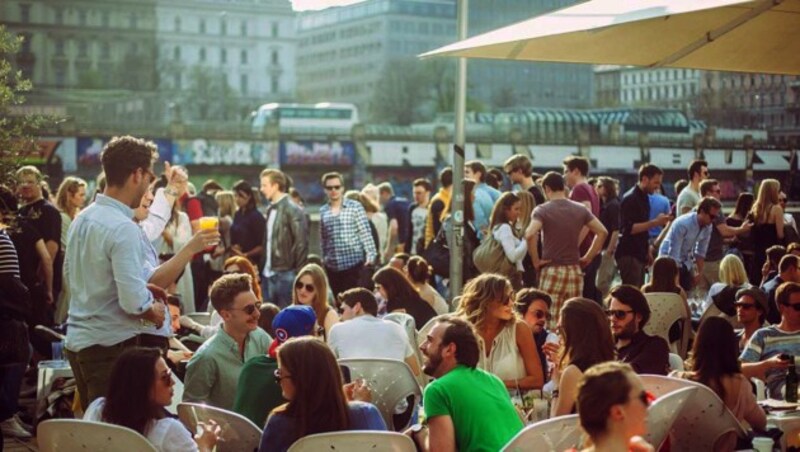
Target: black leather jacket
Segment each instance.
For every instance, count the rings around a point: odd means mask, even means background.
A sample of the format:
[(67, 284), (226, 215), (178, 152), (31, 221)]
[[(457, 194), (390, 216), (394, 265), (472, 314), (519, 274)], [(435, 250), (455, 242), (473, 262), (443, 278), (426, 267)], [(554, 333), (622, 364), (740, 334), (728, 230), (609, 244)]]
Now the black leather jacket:
[(289, 196), (284, 196), (281, 200), (268, 208), (266, 212), (267, 226), (267, 232), (264, 236), (263, 246), (265, 251), (262, 255), (261, 269), (266, 265), (267, 236), (269, 231), (269, 216), (274, 209), (276, 216), (272, 233), (271, 250), (271, 271), (278, 271), (299, 270), (306, 264), (308, 253), (308, 239), (309, 235), (308, 226), (303, 210), (291, 201)]

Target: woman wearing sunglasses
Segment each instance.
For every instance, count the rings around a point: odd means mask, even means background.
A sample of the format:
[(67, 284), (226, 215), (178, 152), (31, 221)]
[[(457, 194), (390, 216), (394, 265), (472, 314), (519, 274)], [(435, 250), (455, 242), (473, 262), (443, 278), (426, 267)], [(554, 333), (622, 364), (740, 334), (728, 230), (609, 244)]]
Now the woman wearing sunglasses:
[[(692, 371), (682, 372), (672, 372), (670, 376), (692, 380), (707, 386), (715, 392), (740, 422), (746, 422), (755, 430), (764, 430), (766, 426), (766, 414), (758, 404), (752, 390), (750, 381), (741, 373), (738, 341), (731, 324), (721, 317), (709, 317), (702, 322), (695, 338), (692, 355)], [(736, 443), (736, 434), (732, 433), (720, 438), (713, 450), (734, 450)]]
[(561, 340), (560, 344), (547, 342), (543, 347), (550, 361), (554, 363), (551, 379), (554, 386), (551, 416), (560, 416), (575, 413), (579, 382), (584, 373), (593, 365), (615, 360), (615, 350), (608, 319), (600, 304), (584, 298), (573, 298), (566, 301), (561, 309), (557, 330)]
[(282, 396), (289, 402), (274, 409), (267, 420), (262, 436), (259, 452), (282, 452), (288, 450), (293, 443), (304, 436), (321, 433), (351, 430), (386, 430), (386, 425), (376, 407), (368, 403), (347, 401), (352, 398), (362, 398), (364, 394), (347, 394), (347, 392), (359, 392), (367, 390), (363, 385), (354, 389), (353, 385), (344, 388), (341, 371), (333, 353), (326, 344), (313, 337), (291, 338), (277, 349), (278, 369), (274, 372), (274, 377), (281, 387)]
[(173, 394), (173, 384), (172, 375), (158, 349), (137, 347), (125, 350), (117, 359), (111, 371), (107, 396), (99, 398), (90, 404), (84, 416), (84, 420), (114, 424), (129, 428), (143, 435), (159, 452), (210, 451), (215, 447), (220, 429), (213, 421), (209, 424), (197, 423), (202, 432), (194, 437), (180, 422), (169, 414), (164, 407), (171, 405)]
[(304, 305), (312, 307), (315, 312), (318, 326), (317, 331), (321, 337), (327, 338), (331, 328), (339, 321), (337, 313), (328, 303), (328, 280), (325, 272), (322, 267), (316, 264), (308, 264), (299, 271), (295, 279), (293, 294), (292, 304), (297, 305)]
[(580, 380), (577, 389), (577, 406), (581, 426), (590, 438), (590, 444), (584, 451), (602, 452), (609, 451), (632, 451), (636, 452), (653, 451), (653, 447), (642, 438), (647, 432), (647, 421), (649, 398), (640, 379), (629, 365), (612, 361), (596, 365), (587, 370)]

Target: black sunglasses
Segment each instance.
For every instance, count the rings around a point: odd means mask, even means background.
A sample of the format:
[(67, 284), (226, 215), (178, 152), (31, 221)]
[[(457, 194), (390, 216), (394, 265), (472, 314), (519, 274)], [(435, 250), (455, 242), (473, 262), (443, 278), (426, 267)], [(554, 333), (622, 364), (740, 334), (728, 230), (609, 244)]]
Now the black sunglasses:
[(612, 310), (610, 309), (605, 311), (607, 317), (613, 317), (619, 320), (620, 320), (624, 319), (627, 315), (627, 314), (635, 312), (632, 310)]
[(544, 311), (540, 310), (535, 310), (533, 313), (536, 318), (536, 319), (540, 319), (544, 318), (546, 319), (550, 319), (550, 315), (549, 312)]
[(230, 310), (236, 310), (243, 311), (245, 314), (250, 315), (254, 314), (259, 308), (259, 305), (255, 304), (250, 304), (248, 305), (247, 305), (243, 308), (239, 309), (235, 308), (230, 308)]
[(334, 186), (325, 186), (325, 190), (328, 191), (332, 191), (337, 190), (337, 191), (341, 189), (341, 185), (336, 185)]
[(755, 307), (755, 304), (749, 303), (739, 302), (735, 302), (734, 305), (737, 308), (741, 308), (747, 310), (751, 309)]
[(315, 288), (313, 285), (309, 284), (305, 284), (299, 281), (295, 284), (295, 290), (299, 290), (303, 288), (308, 292), (315, 292)]
[(800, 303), (795, 304), (787, 303), (782, 303), (783, 305), (787, 307), (790, 307), (795, 310), (793, 311), (800, 312)]

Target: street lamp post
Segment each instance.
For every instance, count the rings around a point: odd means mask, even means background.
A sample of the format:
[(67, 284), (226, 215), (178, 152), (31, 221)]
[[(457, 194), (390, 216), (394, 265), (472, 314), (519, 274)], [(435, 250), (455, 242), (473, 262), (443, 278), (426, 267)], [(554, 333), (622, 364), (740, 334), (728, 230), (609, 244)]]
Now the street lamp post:
[[(453, 171), (453, 182), (451, 208), (453, 235), (453, 243), (450, 243), (450, 292), (452, 297), (459, 296), (461, 292), (463, 283), (462, 264), (463, 259), (464, 195), (462, 182), (464, 177), (465, 124), (467, 60), (461, 56), (457, 63), (457, 69), (455, 99), (455, 125)], [(459, 42), (467, 38), (468, 24), (468, 0), (458, 0), (457, 5), (457, 16), (458, 38)]]

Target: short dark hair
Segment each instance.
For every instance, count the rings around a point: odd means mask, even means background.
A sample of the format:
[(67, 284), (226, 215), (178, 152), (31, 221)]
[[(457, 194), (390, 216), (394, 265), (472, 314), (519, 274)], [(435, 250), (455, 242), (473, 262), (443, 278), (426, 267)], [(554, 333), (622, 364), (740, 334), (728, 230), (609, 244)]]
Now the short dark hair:
[(708, 163), (704, 160), (693, 160), (690, 164), (687, 171), (689, 181), (692, 180), (694, 174), (701, 173), (703, 167), (708, 167)]
[(248, 274), (240, 273), (224, 275), (215, 281), (211, 288), (209, 298), (215, 310), (220, 311), (224, 309), (229, 309), (233, 305), (233, 301), (240, 293), (252, 291), (252, 277)]
[(565, 158), (562, 163), (566, 168), (570, 172), (577, 169), (580, 173), (584, 177), (588, 175), (590, 166), (589, 161), (585, 157), (572, 155)]
[(437, 323), (444, 323), (448, 325), (443, 334), (441, 342), (441, 346), (445, 346), (452, 343), (456, 345), (456, 361), (460, 364), (464, 365), (470, 368), (475, 369), (479, 361), (480, 353), (476, 335), (472, 325), (468, 322), (458, 317), (451, 315), (448, 315), (437, 318)]
[(791, 268), (800, 269), (800, 257), (793, 254), (785, 254), (781, 259), (779, 263), (779, 272), (782, 273), (789, 271)]
[(533, 288), (524, 288), (516, 293), (515, 307), (518, 313), (524, 316), (528, 310), (530, 305), (536, 300), (540, 300), (544, 301), (549, 311), (552, 305), (552, 297), (546, 292)]
[(337, 178), (339, 179), (341, 184), (343, 185), (345, 184), (345, 180), (342, 174), (338, 172), (330, 172), (323, 174), (321, 177), (321, 183), (323, 186), (326, 184), (327, 180)]
[(663, 175), (663, 171), (657, 166), (653, 164), (648, 163), (640, 166), (638, 172), (638, 176), (640, 181), (646, 178), (651, 179), (658, 175)]
[(721, 203), (717, 199), (710, 197), (704, 197), (698, 205), (697, 210), (698, 212), (709, 213), (714, 209), (721, 209)]
[(473, 160), (466, 162), (466, 166), (470, 168), (473, 173), (477, 172), (481, 172), (480, 182), (484, 182), (487, 174), (487, 170), (485, 165), (481, 161), (477, 160)]
[(158, 150), (155, 143), (130, 136), (113, 137), (105, 146), (101, 154), (101, 159), (107, 186), (122, 187), (130, 175), (140, 169), (149, 170), (158, 157)]
[(276, 169), (269, 168), (262, 171), (259, 178), (268, 178), (272, 184), (277, 184), (279, 189), (281, 193), (286, 193), (290, 185), (286, 174), (281, 171)]
[(610, 307), (611, 298), (615, 298), (620, 302), (631, 308), (635, 314), (639, 314), (642, 318), (638, 325), (640, 330), (644, 328), (648, 321), (651, 315), (651, 311), (645, 295), (636, 287), (631, 285), (621, 284), (611, 289), (607, 299), (607, 303)]
[(779, 286), (776, 291), (776, 301), (778, 304), (789, 305), (791, 295), (795, 293), (800, 293), (800, 284), (793, 282), (785, 282)]
[(674, 183), (674, 189), (676, 196), (680, 194), (680, 192), (688, 186), (689, 182), (685, 179), (680, 179)]
[(504, 163), (503, 167), (507, 173), (511, 173), (515, 171), (521, 171), (525, 177), (532, 177), (533, 170), (533, 166), (530, 160), (527, 156), (520, 154), (515, 154), (507, 159)]
[(552, 191), (556, 192), (565, 191), (565, 185), (564, 180), (562, 175), (553, 171), (549, 171), (551, 172), (546, 173), (542, 179), (541, 186), (548, 188)]
[(715, 186), (719, 185), (719, 182), (715, 179), (707, 179), (701, 182), (699, 187), (700, 191), (700, 195), (703, 197), (707, 196), (712, 190)]
[(774, 245), (766, 249), (766, 256), (768, 261), (773, 264), (777, 267), (780, 261), (788, 252), (787, 248), (782, 245)]
[(618, 194), (618, 188), (617, 190), (618, 181), (610, 177), (602, 176), (597, 179), (597, 185), (601, 186), (605, 189), (608, 199), (612, 199), (617, 198)]
[(441, 188), (446, 188), (452, 186), (453, 182), (453, 171), (451, 167), (444, 167), (439, 174), (439, 181), (441, 185)]
[(423, 187), (426, 191), (430, 192), (434, 189), (431, 183), (428, 179), (424, 178), (419, 178), (413, 181), (413, 187), (419, 187), (417, 186)]
[(373, 316), (378, 316), (378, 307), (377, 302), (373, 293), (365, 288), (357, 287), (348, 290), (344, 292), (340, 293), (338, 297), (340, 304), (345, 304), (351, 308), (360, 303), (365, 312)]

